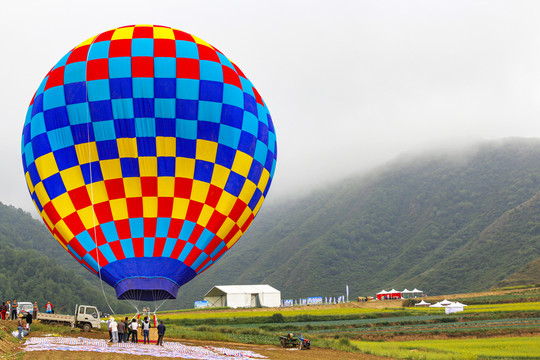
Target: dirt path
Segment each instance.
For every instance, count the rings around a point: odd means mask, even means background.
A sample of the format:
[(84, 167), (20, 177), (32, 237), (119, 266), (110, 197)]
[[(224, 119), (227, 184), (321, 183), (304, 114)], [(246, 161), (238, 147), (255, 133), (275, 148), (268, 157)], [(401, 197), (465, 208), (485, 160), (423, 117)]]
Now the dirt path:
[[(390, 358), (361, 354), (356, 354), (328, 349), (323, 349), (315, 347), (309, 350), (300, 350), (284, 349), (278, 346), (264, 345), (255, 345), (235, 343), (211, 341), (189, 340), (182, 340), (181, 343), (190, 346), (209, 346), (252, 351), (267, 357), (272, 360), (334, 360), (351, 360), (355, 359), (378, 360), (387, 360)], [(101, 360), (118, 360), (123, 359), (144, 360), (157, 359), (156, 357), (135, 355), (88, 352), (56, 351), (45, 351), (23, 352), (22, 348), (18, 352), (15, 347), (12, 352), (18, 359), (29, 360), (47, 359), (56, 360), (90, 360), (98, 358)], [(105, 338), (107, 334), (93, 333), (83, 333), (75, 332), (72, 334), (63, 334), (62, 336), (80, 337)], [(35, 333), (31, 336), (42, 336), (46, 334)], [(169, 339), (165, 338), (165, 341), (179, 341), (176, 339)], [(158, 359), (174, 359), (162, 357)]]

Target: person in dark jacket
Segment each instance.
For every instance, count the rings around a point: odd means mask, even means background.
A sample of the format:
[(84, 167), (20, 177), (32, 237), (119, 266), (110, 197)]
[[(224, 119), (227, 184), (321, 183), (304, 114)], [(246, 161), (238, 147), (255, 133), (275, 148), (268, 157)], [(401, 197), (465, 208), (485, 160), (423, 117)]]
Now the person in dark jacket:
[(120, 320), (118, 323), (117, 327), (118, 331), (118, 342), (120, 343), (124, 342), (125, 336), (125, 330), (126, 330), (124, 321)]
[(163, 346), (163, 339), (166, 329), (165, 324), (164, 326), (163, 321), (159, 321), (159, 325), (157, 327), (158, 336), (157, 345)]
[(33, 320), (32, 314), (28, 312), (25, 318), (26, 321), (28, 326), (27, 326), (28, 328), (28, 332), (30, 332), (31, 325)]
[(11, 320), (13, 320), (17, 319), (17, 315), (18, 311), (17, 312), (18, 304), (16, 299), (14, 299), (12, 303), (11, 310)]

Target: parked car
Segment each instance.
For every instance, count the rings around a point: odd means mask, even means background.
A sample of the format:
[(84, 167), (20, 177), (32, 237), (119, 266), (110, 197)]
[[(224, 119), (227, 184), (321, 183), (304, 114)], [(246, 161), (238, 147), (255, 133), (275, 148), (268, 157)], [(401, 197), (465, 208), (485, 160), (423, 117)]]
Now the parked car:
[(24, 315), (26, 315), (28, 313), (33, 313), (33, 303), (31, 302), (20, 302), (18, 303), (18, 307), (17, 309), (18, 315), (22, 313)]

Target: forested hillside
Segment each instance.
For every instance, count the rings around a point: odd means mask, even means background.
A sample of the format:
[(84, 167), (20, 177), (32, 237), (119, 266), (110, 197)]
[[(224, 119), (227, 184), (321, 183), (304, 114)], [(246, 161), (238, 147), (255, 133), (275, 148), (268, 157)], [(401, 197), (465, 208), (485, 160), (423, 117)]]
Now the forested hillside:
[(324, 295), (341, 295), (348, 283), (353, 296), (372, 295), (383, 288), (419, 288), (431, 294), (438, 294), (487, 289), (540, 256), (540, 207), (535, 196), (540, 190), (540, 140), (513, 139), (485, 143), (465, 150), (397, 160), (371, 175), (352, 179), (320, 191), (300, 200), (263, 208), (245, 237), (214, 266), (184, 287), (185, 305), (194, 298), (201, 298), (213, 284), (240, 284), (267, 283), (281, 290), (284, 298)]
[[(419, 288), (430, 294), (437, 294), (484, 290), (496, 285), (534, 281), (540, 255), (540, 175), (540, 139), (512, 139), (488, 142), (459, 151), (400, 158), (368, 175), (349, 179), (302, 198), (264, 206), (246, 235), (215, 265), (181, 288), (178, 300), (165, 306), (170, 308), (193, 307), (193, 300), (200, 300), (213, 285), (244, 284), (269, 284), (282, 291), (282, 298), (343, 295), (347, 283), (351, 290), (351, 297), (372, 295), (383, 288)], [(0, 300), (16, 297), (20, 300), (52, 301), (69, 308), (77, 302), (97, 303), (103, 311), (107, 310), (98, 282), (60, 247), (39, 221), (31, 219), (28, 213), (0, 204), (0, 249), (4, 256), (0, 257)], [(118, 311), (129, 311), (129, 307), (115, 301), (112, 306)], [(105, 285), (109, 295), (114, 293)]]
[[(47, 301), (51, 301), (59, 311), (72, 313), (75, 304), (87, 304), (96, 305), (102, 312), (111, 312), (106, 304), (98, 279), (80, 266), (56, 241), (41, 222), (32, 218), (29, 214), (19, 209), (0, 203), (0, 302), (4, 302), (15, 298), (19, 301), (37, 301), (42, 308)], [(132, 311), (128, 305), (114, 300), (114, 292), (107, 288), (108, 298), (114, 310), (118, 312)]]

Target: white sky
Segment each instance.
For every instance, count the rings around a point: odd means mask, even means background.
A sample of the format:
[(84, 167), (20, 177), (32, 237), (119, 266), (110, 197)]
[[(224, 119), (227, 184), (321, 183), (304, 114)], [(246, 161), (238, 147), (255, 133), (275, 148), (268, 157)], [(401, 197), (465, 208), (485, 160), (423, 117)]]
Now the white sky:
[(66, 52), (89, 37), (118, 26), (143, 23), (165, 25), (189, 32), (216, 46), (240, 67), (256, 86), (269, 108), (276, 128), (278, 147), (278, 163), (273, 185), (268, 198), (273, 200), (299, 193), (372, 167), (405, 152), (466, 141), (514, 136), (540, 137), (540, 1), (380, 1), (336, 0), (330, 1), (176, 0), (40, 1), (28, 0), (3, 4), (0, 14), (0, 172), (0, 201), (35, 213), (26, 186), (20, 158), (20, 139), (28, 103), (46, 73)]

